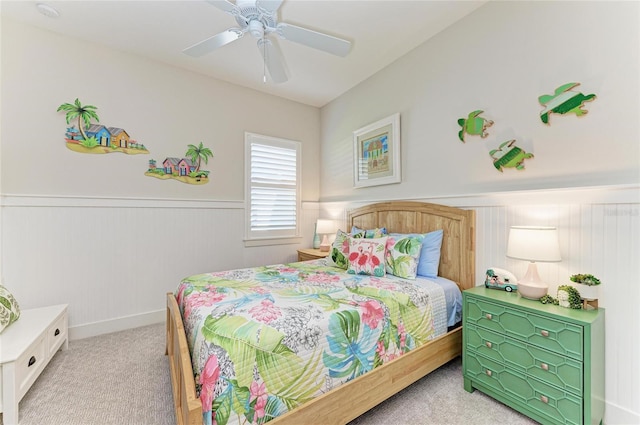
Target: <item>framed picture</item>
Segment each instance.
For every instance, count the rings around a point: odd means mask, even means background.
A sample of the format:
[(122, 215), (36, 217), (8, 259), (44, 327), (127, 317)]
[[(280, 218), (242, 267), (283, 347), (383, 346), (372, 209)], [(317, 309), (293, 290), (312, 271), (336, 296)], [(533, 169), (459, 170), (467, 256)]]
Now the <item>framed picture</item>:
[(397, 113), (355, 131), (353, 135), (354, 143), (354, 187), (357, 188), (397, 183), (401, 182), (400, 139), (400, 115)]

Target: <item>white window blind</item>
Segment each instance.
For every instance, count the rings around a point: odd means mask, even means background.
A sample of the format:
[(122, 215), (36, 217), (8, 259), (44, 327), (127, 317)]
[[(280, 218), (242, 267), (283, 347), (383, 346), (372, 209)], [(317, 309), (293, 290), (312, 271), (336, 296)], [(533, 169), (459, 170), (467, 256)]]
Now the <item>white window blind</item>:
[(299, 236), (299, 214), (300, 184), (299, 171), (300, 143), (298, 142), (247, 133), (245, 149), (247, 158), (246, 192), (247, 208), (247, 239), (284, 238)]

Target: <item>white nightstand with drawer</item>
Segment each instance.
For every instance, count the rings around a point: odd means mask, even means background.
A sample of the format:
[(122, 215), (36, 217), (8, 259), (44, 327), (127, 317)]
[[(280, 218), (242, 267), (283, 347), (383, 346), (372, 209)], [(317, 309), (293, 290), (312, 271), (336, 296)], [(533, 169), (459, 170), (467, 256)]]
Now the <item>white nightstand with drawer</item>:
[(20, 318), (0, 334), (0, 410), (3, 414), (4, 425), (17, 425), (19, 419), (18, 404), (59, 348), (68, 349), (68, 324), (67, 305), (58, 305), (41, 308), (22, 310)]

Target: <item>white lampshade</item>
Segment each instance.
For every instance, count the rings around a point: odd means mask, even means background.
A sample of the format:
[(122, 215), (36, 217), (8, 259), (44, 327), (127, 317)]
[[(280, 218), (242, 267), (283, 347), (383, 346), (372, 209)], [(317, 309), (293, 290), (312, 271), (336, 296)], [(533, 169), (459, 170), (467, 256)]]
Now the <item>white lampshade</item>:
[(547, 294), (548, 288), (548, 284), (542, 281), (538, 274), (536, 262), (556, 262), (561, 261), (557, 229), (552, 227), (512, 226), (510, 230), (506, 256), (510, 258), (525, 260), (530, 261), (527, 271), (523, 279), (518, 282), (518, 291), (521, 296), (530, 299), (538, 299)]
[(537, 262), (556, 262), (561, 261), (557, 229), (554, 227), (513, 226), (510, 230), (506, 257)]
[(333, 220), (325, 219), (317, 219), (316, 233), (321, 234), (330, 234), (335, 232), (336, 231), (335, 227), (335, 223)]
[(334, 220), (324, 219), (318, 219), (316, 225), (316, 233), (319, 234), (324, 235), (321, 243), (319, 249), (324, 252), (328, 252), (330, 248), (330, 245), (328, 241), (327, 235), (336, 232), (336, 225)]

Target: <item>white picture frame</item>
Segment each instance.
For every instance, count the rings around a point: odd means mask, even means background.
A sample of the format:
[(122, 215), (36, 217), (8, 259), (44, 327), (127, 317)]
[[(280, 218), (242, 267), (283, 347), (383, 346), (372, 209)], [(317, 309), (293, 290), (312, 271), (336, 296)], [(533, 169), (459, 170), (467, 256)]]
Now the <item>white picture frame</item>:
[(354, 152), (354, 188), (359, 188), (397, 183), (401, 182), (400, 130), (400, 114), (397, 113), (368, 125), (353, 132)]

